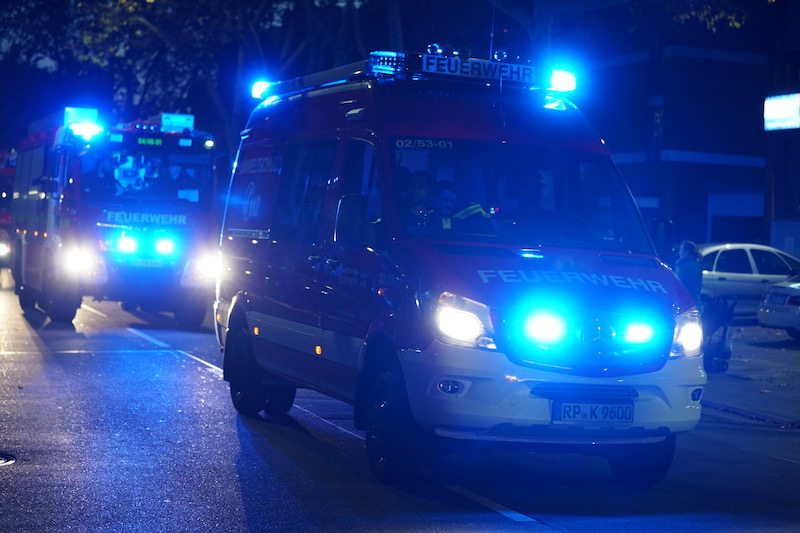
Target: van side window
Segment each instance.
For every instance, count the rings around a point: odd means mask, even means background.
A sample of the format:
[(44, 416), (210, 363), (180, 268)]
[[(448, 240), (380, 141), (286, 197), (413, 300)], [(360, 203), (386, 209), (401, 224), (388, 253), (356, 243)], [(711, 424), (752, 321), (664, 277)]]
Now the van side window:
[(313, 243), (318, 228), (328, 182), (331, 172), (335, 150), (335, 140), (328, 140), (317, 142), (299, 144), (288, 149), (285, 178), (281, 183), (276, 200), (273, 230), (273, 238), (280, 240), (309, 243)]
[(381, 200), (381, 193), (379, 189), (376, 169), (374, 145), (364, 140), (354, 139), (348, 145), (345, 165), (344, 186), (343, 190), (344, 194), (362, 194), (366, 200), (366, 213), (367, 235), (374, 236), (378, 226), (383, 220), (383, 210)]

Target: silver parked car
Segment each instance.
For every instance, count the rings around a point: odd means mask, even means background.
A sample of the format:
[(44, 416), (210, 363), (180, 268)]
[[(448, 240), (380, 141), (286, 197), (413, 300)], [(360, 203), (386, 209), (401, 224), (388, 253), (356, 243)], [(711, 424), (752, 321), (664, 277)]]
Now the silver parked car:
[(777, 284), (770, 285), (764, 293), (757, 311), (757, 318), (760, 325), (764, 327), (785, 329), (792, 338), (800, 340), (800, 274)]
[(707, 244), (698, 246), (703, 259), (703, 269), (702, 298), (706, 303), (717, 297), (736, 299), (735, 315), (754, 315), (765, 290), (771, 284), (782, 282), (791, 276), (800, 274), (800, 260), (773, 247), (758, 244), (739, 243)]

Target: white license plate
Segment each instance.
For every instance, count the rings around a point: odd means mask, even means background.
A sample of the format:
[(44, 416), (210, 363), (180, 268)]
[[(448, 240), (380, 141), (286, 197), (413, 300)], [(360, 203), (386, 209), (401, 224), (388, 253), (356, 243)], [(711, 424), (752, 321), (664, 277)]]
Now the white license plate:
[(627, 423), (632, 423), (633, 419), (634, 407), (632, 403), (618, 404), (584, 403), (564, 402), (555, 402), (553, 408), (553, 420), (563, 422), (586, 423), (604, 423), (608, 424)]

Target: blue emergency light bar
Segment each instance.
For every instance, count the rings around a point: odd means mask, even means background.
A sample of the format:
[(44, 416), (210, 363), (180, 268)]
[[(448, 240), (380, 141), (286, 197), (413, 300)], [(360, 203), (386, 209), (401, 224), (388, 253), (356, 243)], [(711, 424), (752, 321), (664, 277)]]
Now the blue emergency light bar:
[(509, 84), (531, 88), (546, 86), (552, 91), (564, 92), (576, 90), (575, 74), (561, 70), (553, 71), (551, 79), (545, 81), (539, 77), (535, 67), (530, 65), (463, 57), (464, 54), (445, 55), (438, 49), (429, 48), (433, 53), (412, 53), (388, 51), (375, 51), (370, 54), (369, 60), (355, 63), (318, 73), (282, 82), (274, 83), (259, 81), (252, 86), (252, 97), (264, 100), (263, 105), (273, 101), (280, 95), (290, 95), (312, 88), (366, 78), (389, 79), (408, 79), (415, 80), (444, 78), (481, 81), (488, 83)]

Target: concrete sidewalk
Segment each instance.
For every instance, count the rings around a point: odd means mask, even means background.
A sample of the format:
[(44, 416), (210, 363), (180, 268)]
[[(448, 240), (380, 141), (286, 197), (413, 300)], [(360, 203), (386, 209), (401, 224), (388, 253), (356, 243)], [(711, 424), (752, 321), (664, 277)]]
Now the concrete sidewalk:
[(728, 370), (723, 373), (709, 373), (708, 385), (702, 403), (705, 408), (717, 409), (783, 426), (800, 428), (800, 341), (792, 339), (785, 331), (761, 328), (755, 321), (736, 321), (732, 331), (732, 354)]

